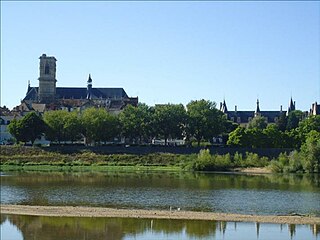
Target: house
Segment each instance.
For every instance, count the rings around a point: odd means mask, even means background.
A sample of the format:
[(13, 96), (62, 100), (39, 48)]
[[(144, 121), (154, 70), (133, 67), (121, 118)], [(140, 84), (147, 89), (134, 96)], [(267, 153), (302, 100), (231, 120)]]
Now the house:
[(0, 118), (0, 145), (5, 144), (12, 143), (12, 139), (15, 138), (10, 134), (8, 130), (8, 126), (13, 119), (20, 119), (21, 117), (22, 116), (8, 115), (1, 115)]
[(257, 99), (255, 111), (239, 111), (236, 105), (234, 111), (229, 111), (226, 103), (224, 99), (224, 101), (220, 103), (220, 111), (221, 111), (226, 115), (227, 119), (233, 122), (243, 126), (246, 126), (254, 117), (259, 116), (264, 117), (267, 121), (267, 123), (276, 123), (281, 116), (281, 115), (285, 114), (286, 115), (291, 112), (295, 110), (295, 103), (291, 98), (288, 109), (287, 111), (283, 111), (282, 107), (281, 105), (279, 110), (267, 111), (261, 111), (259, 103), (259, 99)]

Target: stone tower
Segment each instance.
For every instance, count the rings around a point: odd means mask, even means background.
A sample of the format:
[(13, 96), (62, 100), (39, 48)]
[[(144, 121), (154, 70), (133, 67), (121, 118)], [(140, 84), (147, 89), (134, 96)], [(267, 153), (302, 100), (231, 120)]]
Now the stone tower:
[(39, 89), (38, 93), (39, 101), (43, 103), (49, 103), (54, 101), (56, 92), (56, 61), (57, 61), (55, 57), (50, 57), (45, 55), (47, 54), (41, 54), (43, 55), (39, 58), (40, 60), (40, 75), (38, 79), (39, 81)]

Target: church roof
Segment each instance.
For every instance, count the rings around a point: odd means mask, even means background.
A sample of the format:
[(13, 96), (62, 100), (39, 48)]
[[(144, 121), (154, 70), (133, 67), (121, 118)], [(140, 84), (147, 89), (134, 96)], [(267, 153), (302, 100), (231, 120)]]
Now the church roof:
[[(91, 98), (92, 99), (119, 99), (128, 98), (128, 96), (124, 90), (123, 88), (92, 88), (91, 93), (92, 93)], [(57, 87), (56, 90), (56, 98), (59, 99), (86, 99), (87, 95), (87, 88), (62, 87)], [(31, 87), (23, 100), (35, 100), (37, 99), (38, 87)]]

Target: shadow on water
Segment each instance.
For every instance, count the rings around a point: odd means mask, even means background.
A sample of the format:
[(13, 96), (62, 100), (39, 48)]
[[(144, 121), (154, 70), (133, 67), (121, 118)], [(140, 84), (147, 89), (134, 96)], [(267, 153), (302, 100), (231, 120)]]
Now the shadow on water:
[[(1, 215), (1, 233), (5, 232), (3, 228), (8, 227), (10, 223), (22, 237), (15, 240), (48, 239), (70, 240), (83, 239), (93, 239), (97, 240), (108, 239), (118, 240), (123, 239), (201, 239), (221, 239), (222, 236), (226, 239), (257, 239), (261, 238), (270, 239), (301, 239), (300, 236), (304, 239), (318, 239), (320, 235), (320, 225), (290, 225), (231, 222), (201, 221), (195, 220), (166, 220), (156, 219), (152, 220), (148, 219), (118, 218), (93, 218), (28, 216), (16, 215)], [(13, 236), (20, 236), (16, 233), (12, 231), (4, 233), (7, 235), (0, 237), (4, 240), (9, 239)]]

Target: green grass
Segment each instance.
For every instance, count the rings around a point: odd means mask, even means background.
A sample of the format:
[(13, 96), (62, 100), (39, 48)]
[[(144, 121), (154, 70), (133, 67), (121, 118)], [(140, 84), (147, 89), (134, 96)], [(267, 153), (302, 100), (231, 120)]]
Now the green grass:
[(181, 171), (182, 169), (181, 167), (177, 166), (138, 166), (140, 165), (132, 166), (126, 166), (106, 165), (100, 166), (96, 165), (84, 166), (73, 166), (43, 165), (33, 165), (27, 164), (29, 165), (0, 165), (0, 170), (3, 171), (71, 171), (75, 172), (90, 171)]

